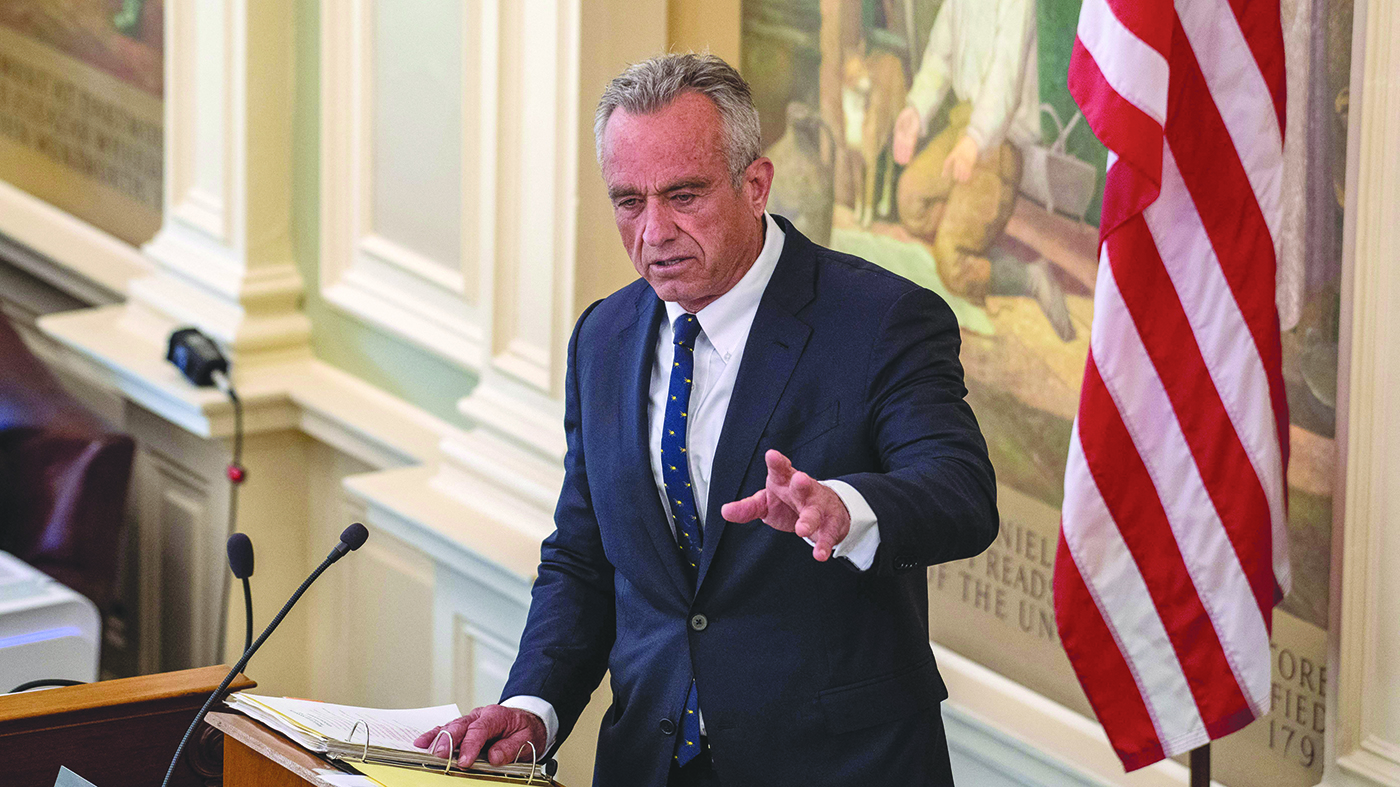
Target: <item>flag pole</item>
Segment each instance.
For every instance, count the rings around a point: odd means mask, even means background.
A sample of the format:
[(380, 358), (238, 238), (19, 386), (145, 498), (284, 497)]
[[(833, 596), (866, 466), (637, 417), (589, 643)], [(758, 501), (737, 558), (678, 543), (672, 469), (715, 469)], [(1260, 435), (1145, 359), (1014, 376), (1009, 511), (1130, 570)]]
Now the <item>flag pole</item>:
[(1190, 787), (1209, 787), (1211, 782), (1210, 765), (1210, 744), (1207, 743), (1190, 751), (1189, 759), (1190, 771)]

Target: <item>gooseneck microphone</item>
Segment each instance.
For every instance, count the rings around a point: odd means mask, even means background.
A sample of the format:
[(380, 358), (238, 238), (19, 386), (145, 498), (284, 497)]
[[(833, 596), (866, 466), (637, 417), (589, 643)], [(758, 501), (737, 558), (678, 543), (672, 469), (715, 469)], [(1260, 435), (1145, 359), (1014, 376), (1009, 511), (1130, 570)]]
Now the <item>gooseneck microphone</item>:
[(227, 541), (227, 551), (230, 568), (234, 576), (242, 581), (245, 604), (245, 633), (244, 652), (251, 646), (253, 632), (253, 611), (249, 578), (253, 575), (254, 567), (254, 554), (250, 538), (245, 533), (233, 533)]
[[(363, 524), (355, 523), (343, 530), (338, 544), (292, 595), (283, 607), (250, 647), (246, 648), (241, 657), (201, 708), (180, 742), (162, 783), (162, 787), (168, 787), (177, 763), (193, 733), (213, 705), (223, 694), (236, 675), (245, 667), (252, 656), (263, 644), (313, 582), (328, 568), (346, 554), (361, 547), (368, 538), (368, 530)], [(251, 574), (251, 552), (249, 552), (248, 567)]]

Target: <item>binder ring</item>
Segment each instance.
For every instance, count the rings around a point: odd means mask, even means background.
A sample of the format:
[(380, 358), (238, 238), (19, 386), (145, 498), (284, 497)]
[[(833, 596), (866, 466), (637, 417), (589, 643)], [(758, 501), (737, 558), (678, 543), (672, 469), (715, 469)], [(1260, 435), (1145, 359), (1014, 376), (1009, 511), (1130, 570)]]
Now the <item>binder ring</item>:
[(521, 745), (517, 752), (516, 759), (518, 762), (520, 754), (527, 744), (532, 749), (532, 763), (529, 777), (526, 783), (527, 786), (533, 784), (538, 766), (538, 753), (532, 741), (527, 740), (524, 744)]
[(449, 773), (450, 771), (453, 759), (454, 743), (451, 734), (445, 729), (441, 729), (434, 739), (429, 751), (436, 751), (436, 745), (443, 735), (447, 735), (449, 742), (449, 749), (444, 769), (444, 773)]
[(347, 738), (347, 743), (353, 743), (353, 738), (357, 729), (363, 724), (366, 737), (362, 753), (361, 762), (367, 762), (368, 749), (370, 738), (370, 729), (368, 723), (362, 720), (356, 720)]

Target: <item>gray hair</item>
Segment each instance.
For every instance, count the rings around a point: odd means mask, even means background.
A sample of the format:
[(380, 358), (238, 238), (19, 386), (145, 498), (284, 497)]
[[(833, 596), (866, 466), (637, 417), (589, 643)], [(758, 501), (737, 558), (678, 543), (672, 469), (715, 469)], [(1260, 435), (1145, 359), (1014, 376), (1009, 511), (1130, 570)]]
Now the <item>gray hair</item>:
[(608, 122), (614, 110), (621, 107), (630, 114), (650, 114), (661, 110), (685, 93), (692, 92), (706, 96), (713, 101), (720, 115), (724, 148), (732, 184), (738, 188), (748, 166), (762, 155), (759, 116), (753, 102), (749, 85), (733, 67), (715, 55), (686, 53), (660, 55), (632, 65), (612, 80), (600, 99), (595, 114), (594, 128), (596, 153), (600, 168), (603, 164), (603, 137)]

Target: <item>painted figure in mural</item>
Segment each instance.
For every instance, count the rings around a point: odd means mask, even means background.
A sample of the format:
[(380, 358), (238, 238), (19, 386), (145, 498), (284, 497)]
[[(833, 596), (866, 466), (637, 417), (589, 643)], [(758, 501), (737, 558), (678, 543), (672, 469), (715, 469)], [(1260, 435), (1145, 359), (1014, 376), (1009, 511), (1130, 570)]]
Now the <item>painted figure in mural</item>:
[[(818, 244), (829, 245), (832, 228), (832, 209), (834, 203), (832, 161), (832, 134), (816, 111), (803, 102), (793, 101), (787, 107), (787, 132), (767, 151), (767, 155), (774, 163), (775, 169), (784, 173), (783, 179), (775, 180), (770, 192), (769, 205), (771, 212), (788, 217), (798, 230)], [(829, 152), (824, 158), (822, 152), (824, 144)]]
[(900, 59), (887, 52), (872, 50), (863, 55), (847, 53), (843, 66), (842, 102), (847, 154), (842, 157), (849, 170), (844, 174), (854, 189), (854, 206), (857, 219), (861, 227), (869, 227), (876, 216), (878, 202), (882, 214), (887, 213), (893, 174), (881, 171), (882, 155), (889, 144), (891, 133), (901, 108), (899, 99), (906, 91), (905, 71)]
[[(1016, 259), (988, 253), (1009, 222), (1021, 182), (1024, 148), (1040, 143), (1035, 0), (945, 0), (939, 8), (923, 57), (894, 128), (891, 152), (896, 163), (906, 165), (896, 191), (901, 222), (910, 233), (930, 243), (940, 276), (948, 289), (980, 305), (989, 294), (1030, 295), (1038, 301), (1060, 338), (1067, 340), (1075, 336), (1061, 289), (1044, 258), (1028, 264)], [(944, 125), (916, 152), (919, 141), (926, 138), (950, 91), (953, 102)]]

